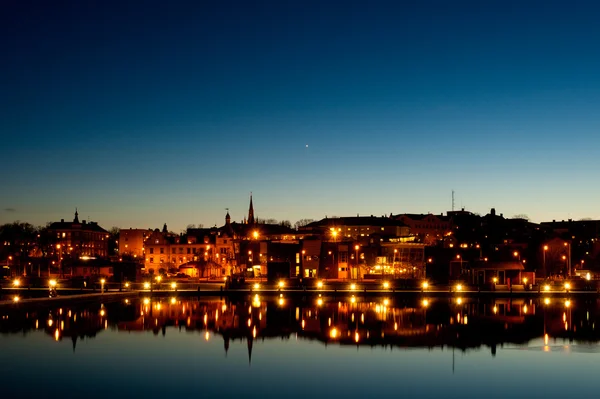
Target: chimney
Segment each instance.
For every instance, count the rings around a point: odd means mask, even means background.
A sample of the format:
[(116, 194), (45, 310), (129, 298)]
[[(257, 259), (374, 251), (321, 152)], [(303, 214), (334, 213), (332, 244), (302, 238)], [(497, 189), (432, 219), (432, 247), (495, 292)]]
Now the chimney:
[(64, 219), (61, 219), (61, 223), (64, 223)]
[(82, 220), (82, 224), (86, 224), (86, 220)]

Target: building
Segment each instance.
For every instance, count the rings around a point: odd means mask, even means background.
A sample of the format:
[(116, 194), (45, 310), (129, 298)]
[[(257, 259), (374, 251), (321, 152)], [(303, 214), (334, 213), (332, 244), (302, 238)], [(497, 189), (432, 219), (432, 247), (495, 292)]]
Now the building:
[(400, 214), (391, 217), (394, 219), (400, 221), (404, 224), (409, 227), (411, 234), (416, 235), (420, 238), (421, 241), (429, 245), (432, 245), (442, 239), (452, 231), (452, 218), (449, 216), (429, 214)]
[(145, 250), (144, 246), (146, 239), (151, 235), (152, 231), (145, 229), (136, 229), (131, 228), (127, 229), (121, 229), (119, 233), (118, 248), (118, 252), (120, 256), (131, 256), (131, 257), (143, 259)]
[(374, 235), (392, 237), (401, 237), (410, 235), (410, 229), (407, 225), (400, 221), (385, 217), (376, 217), (372, 216), (366, 216), (326, 218), (310, 223), (298, 230), (306, 234), (329, 235), (334, 234), (337, 238), (342, 239), (342, 238), (356, 240), (367, 238)]
[(61, 259), (68, 255), (72, 257), (80, 257), (84, 256), (91, 257), (108, 257), (108, 243), (109, 235), (107, 231), (101, 227), (95, 222), (86, 222), (86, 220), (79, 221), (77, 209), (72, 222), (67, 222), (63, 219), (59, 222), (52, 223), (48, 228), (48, 232), (52, 240), (52, 251)]

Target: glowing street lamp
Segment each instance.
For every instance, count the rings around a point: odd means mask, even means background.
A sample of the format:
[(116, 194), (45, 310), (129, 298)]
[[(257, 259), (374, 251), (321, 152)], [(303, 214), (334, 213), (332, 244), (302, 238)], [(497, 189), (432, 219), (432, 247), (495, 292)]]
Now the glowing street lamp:
[(385, 289), (389, 289), (390, 285), (389, 282), (385, 281), (384, 283), (383, 281), (383, 288)]
[(283, 281), (279, 281), (278, 284), (279, 289), (280, 289), (284, 288), (285, 284), (285, 282)]
[(358, 257), (359, 245), (355, 245), (355, 256), (356, 262), (355, 260), (356, 270), (356, 278), (359, 279), (359, 272)]
[(101, 285), (101, 292), (104, 293), (104, 285), (106, 281), (103, 277), (100, 281)]
[(457, 292), (461, 292), (463, 288), (464, 287), (460, 284), (457, 284), (456, 287), (455, 286)]
[(144, 285), (144, 289), (146, 289), (146, 290), (150, 289), (151, 284), (149, 282), (145, 282)]
[(544, 245), (543, 248), (543, 265), (544, 277), (546, 277), (546, 252), (547, 252), (549, 248), (548, 245)]
[(322, 281), (318, 281), (317, 284), (317, 288), (322, 289), (323, 287), (323, 283)]
[(176, 290), (177, 286), (177, 283), (176, 282), (172, 282), (171, 285), (171, 289)]
[(427, 281), (426, 281), (422, 283), (422, 286), (423, 290), (427, 290), (429, 287), (429, 285)]
[(20, 281), (19, 279), (15, 279), (13, 282), (13, 286), (15, 287), (19, 287), (20, 285)]

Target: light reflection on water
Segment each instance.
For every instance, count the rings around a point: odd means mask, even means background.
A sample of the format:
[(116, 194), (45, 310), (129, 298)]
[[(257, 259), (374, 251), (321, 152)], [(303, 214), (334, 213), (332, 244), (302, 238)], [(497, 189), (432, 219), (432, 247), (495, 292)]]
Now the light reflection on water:
[[(600, 309), (595, 299), (498, 299), (491, 301), (466, 298), (363, 299), (311, 297), (301, 300), (280, 296), (268, 298), (254, 295), (240, 300), (166, 297), (36, 311), (0, 309), (1, 374), (11, 381), (20, 381), (32, 395), (44, 393), (44, 388), (26, 383), (28, 376), (41, 375), (49, 385), (85, 385), (85, 381), (107, 380), (121, 391), (152, 394), (181, 392), (198, 389), (207, 396), (244, 395), (250, 387), (269, 397), (271, 386), (290, 397), (302, 397), (301, 392), (314, 390), (313, 395), (338, 394), (357, 397), (375, 392), (398, 393), (410, 391), (412, 397), (452, 396), (451, 387), (459, 388), (460, 397), (500, 396), (509, 385), (516, 390), (510, 396), (575, 394), (584, 396), (592, 389), (599, 388), (594, 377), (585, 378), (590, 372), (590, 362), (598, 360), (600, 334), (595, 329)], [(240, 383), (227, 383), (229, 376)], [(93, 390), (90, 397), (101, 394)]]

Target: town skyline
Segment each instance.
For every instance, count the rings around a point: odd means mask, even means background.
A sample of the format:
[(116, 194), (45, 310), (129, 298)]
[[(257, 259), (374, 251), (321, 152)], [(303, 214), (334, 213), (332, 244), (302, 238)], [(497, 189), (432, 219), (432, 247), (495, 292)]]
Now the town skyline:
[[(154, 229), (160, 229), (166, 224), (171, 232), (184, 232), (189, 226), (207, 228), (220, 227), (225, 225), (225, 215), (229, 214), (233, 223), (245, 223), (248, 216), (248, 201), (245, 210), (237, 211), (227, 207), (223, 208), (222, 213), (218, 216), (211, 219), (215, 223), (208, 223), (204, 221), (191, 218), (187, 221), (183, 220), (182, 224), (173, 223), (173, 219), (166, 216), (165, 220), (154, 219), (143, 221), (137, 224), (125, 224), (128, 222), (120, 222), (110, 216), (104, 220), (94, 217), (93, 213), (82, 211), (80, 207), (75, 207), (63, 214), (53, 210), (51, 214), (59, 216), (54, 219), (43, 219), (41, 215), (39, 224), (36, 219), (31, 220), (15, 218), (0, 218), (0, 225), (17, 222), (28, 223), (34, 226), (44, 226), (49, 223), (65, 220), (70, 221), (74, 212), (78, 212), (81, 220), (92, 221), (97, 223), (108, 229), (115, 227), (121, 229), (133, 228)], [(371, 212), (347, 214), (332, 213), (314, 217), (300, 215), (296, 218), (285, 217), (286, 212), (282, 214), (284, 217), (275, 217), (267, 211), (265, 214), (255, 213), (258, 223), (270, 222), (274, 221), (278, 223), (287, 222), (292, 226), (297, 222), (308, 220), (316, 221), (327, 218), (331, 219), (358, 216), (364, 217), (368, 216), (383, 217), (389, 217), (390, 215), (409, 214), (425, 215), (429, 214), (446, 216), (448, 212), (459, 211), (465, 211), (477, 215), (483, 216), (488, 214), (493, 210), (505, 218), (524, 218), (533, 223), (574, 220), (597, 220), (588, 216), (577, 218), (572, 217), (570, 213), (562, 217), (550, 219), (535, 220), (527, 212), (508, 213), (502, 212), (502, 208), (490, 207), (480, 212), (463, 207), (459, 207), (455, 205), (454, 210), (450, 209), (438, 212), (400, 211), (396, 210), (380, 214)], [(16, 216), (20, 213), (15, 210), (8, 211), (4, 213)], [(256, 202), (253, 198), (253, 206), (256, 210)], [(116, 222), (110, 223), (106, 222), (112, 220)], [(260, 203), (257, 209), (261, 210)]]

